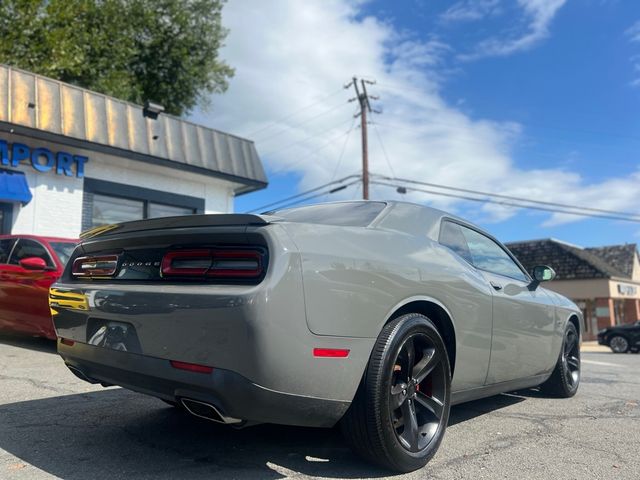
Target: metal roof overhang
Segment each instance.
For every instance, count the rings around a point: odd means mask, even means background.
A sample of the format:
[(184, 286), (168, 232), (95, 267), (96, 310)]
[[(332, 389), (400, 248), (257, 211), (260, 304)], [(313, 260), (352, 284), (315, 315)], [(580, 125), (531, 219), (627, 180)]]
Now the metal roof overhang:
[(162, 113), (155, 119), (145, 116), (142, 107), (78, 87), (0, 64), (0, 131), (30, 136), (58, 143), (200, 174), (226, 180), (238, 185), (234, 191), (238, 195), (265, 188), (268, 182), (253, 142), (242, 138), (205, 127)]

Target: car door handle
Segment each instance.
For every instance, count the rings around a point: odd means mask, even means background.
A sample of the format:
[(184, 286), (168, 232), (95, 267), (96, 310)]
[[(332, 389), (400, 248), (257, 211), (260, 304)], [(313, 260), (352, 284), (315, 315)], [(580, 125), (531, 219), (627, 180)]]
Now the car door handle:
[(494, 290), (498, 291), (502, 289), (502, 285), (499, 284), (495, 282), (491, 281), (490, 282), (491, 286), (495, 289)]

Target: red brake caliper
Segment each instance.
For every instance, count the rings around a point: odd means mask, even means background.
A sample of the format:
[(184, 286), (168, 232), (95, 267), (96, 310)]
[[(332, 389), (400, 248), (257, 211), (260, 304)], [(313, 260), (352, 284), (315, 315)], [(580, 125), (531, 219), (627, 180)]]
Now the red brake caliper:
[(432, 397), (432, 394), (433, 386), (431, 377), (427, 377), (421, 384), (416, 385), (416, 391), (422, 392), (424, 394), (428, 397)]

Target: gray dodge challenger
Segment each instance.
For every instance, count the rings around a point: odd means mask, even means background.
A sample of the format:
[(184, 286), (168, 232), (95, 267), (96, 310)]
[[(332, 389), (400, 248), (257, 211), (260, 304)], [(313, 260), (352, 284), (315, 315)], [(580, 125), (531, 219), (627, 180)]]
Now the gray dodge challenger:
[(63, 276), (50, 290), (50, 304), (58, 340), (58, 351), (71, 371), (81, 379), (106, 386), (118, 385), (162, 400), (193, 415), (238, 427), (261, 423), (340, 428), (355, 451), (375, 463), (397, 471), (417, 470), (431, 460), (442, 440), (452, 405), (509, 391), (534, 387), (554, 397), (572, 397), (580, 382), (581, 311), (569, 300), (539, 286), (556, 275), (550, 267), (538, 266), (528, 273), (498, 240), (469, 222), (435, 209), (403, 202), (355, 201), (304, 206), (257, 215), (239, 214), (201, 215), (143, 220), (101, 227), (87, 232), (71, 257)]

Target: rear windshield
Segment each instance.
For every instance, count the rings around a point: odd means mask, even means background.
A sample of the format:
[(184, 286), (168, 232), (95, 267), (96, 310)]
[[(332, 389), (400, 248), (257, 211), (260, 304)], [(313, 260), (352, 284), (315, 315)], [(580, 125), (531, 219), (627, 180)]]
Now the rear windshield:
[(62, 265), (66, 265), (67, 262), (72, 253), (75, 248), (76, 244), (69, 242), (49, 242), (52, 248), (58, 257)]
[(382, 211), (386, 207), (386, 203), (382, 202), (348, 202), (346, 203), (337, 203), (306, 206), (268, 212), (264, 214), (277, 216), (282, 218), (287, 221), (295, 222), (321, 224), (340, 226), (345, 226), (364, 227), (369, 225)]

